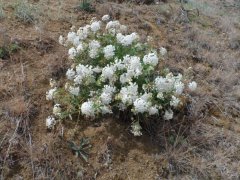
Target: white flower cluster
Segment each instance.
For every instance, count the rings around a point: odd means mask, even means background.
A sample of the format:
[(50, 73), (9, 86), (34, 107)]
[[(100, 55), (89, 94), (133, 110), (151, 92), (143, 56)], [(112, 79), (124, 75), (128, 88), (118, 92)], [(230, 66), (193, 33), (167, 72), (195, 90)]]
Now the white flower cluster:
[(91, 26), (90, 26), (92, 31), (95, 33), (99, 30), (100, 30), (101, 26), (101, 21), (96, 21), (92, 22)]
[(153, 66), (156, 66), (158, 63), (158, 58), (156, 54), (157, 53), (150, 53), (146, 55), (145, 55), (143, 59), (143, 61), (145, 64), (149, 64)]
[(176, 94), (181, 95), (184, 89), (184, 85), (181, 80), (182, 80), (182, 76), (180, 73), (178, 76), (174, 76), (172, 75), (174, 74), (170, 73), (165, 76), (167, 77), (161, 77), (163, 76), (156, 77), (154, 83), (155, 81), (155, 89), (159, 92), (164, 93), (171, 91), (175, 91)]
[[(63, 118), (63, 107), (68, 107), (68, 112), (76, 113), (80, 111), (82, 116), (93, 118), (103, 115), (117, 113), (116, 111), (126, 111), (130, 112), (134, 122), (132, 124), (132, 133), (136, 136), (142, 135), (140, 123), (141, 119), (136, 120), (136, 117), (147, 117), (152, 116), (161, 117), (166, 120), (172, 119), (174, 115), (174, 110), (183, 105), (182, 100), (185, 95), (184, 91), (186, 79), (180, 74), (174, 75), (166, 69), (156, 71), (159, 61), (159, 55), (164, 57), (168, 51), (164, 48), (160, 48), (160, 54), (145, 44), (140, 43), (140, 39), (137, 33), (126, 34), (128, 28), (117, 21), (110, 21), (110, 15), (103, 15), (102, 21), (92, 20), (91, 24), (81, 27), (75, 33), (72, 29), (66, 37), (60, 36), (59, 43), (70, 48), (68, 49), (69, 58), (73, 60), (73, 65), (66, 72), (67, 83), (63, 89), (66, 100), (65, 105), (60, 105), (55, 98), (56, 87), (49, 90), (46, 95), (47, 100), (54, 100), (56, 104), (54, 105), (52, 117), (47, 118), (47, 126), (50, 127), (54, 124), (53, 118)], [(193, 81), (188, 84), (188, 90), (193, 91), (197, 88), (197, 83)]]
[(135, 32), (129, 35), (123, 35), (122, 33), (118, 33), (116, 37), (117, 37), (117, 41), (123, 45), (124, 46), (128, 46), (132, 44), (133, 42), (138, 40), (139, 38), (139, 37)]
[(104, 56), (106, 59), (110, 59), (110, 58), (114, 57), (115, 53), (114, 54), (115, 48), (113, 45), (109, 45), (105, 47), (104, 46), (103, 53), (104, 51)]
[(48, 117), (47, 117), (46, 121), (46, 125), (48, 129), (49, 129), (53, 128), (56, 123), (56, 121), (54, 117), (50, 116)]
[(94, 117), (95, 115), (94, 103), (91, 101), (86, 101), (88, 102), (84, 102), (81, 106), (81, 110), (82, 114), (83, 114), (90, 117)]
[[(46, 125), (48, 129), (52, 129), (56, 123), (56, 121), (55, 117), (61, 117), (62, 109), (61, 110), (61, 105), (57, 103), (57, 104), (54, 105), (53, 110), (53, 116), (48, 116), (46, 119)], [(52, 89), (48, 90), (46, 93), (46, 100), (51, 101), (49, 100), (54, 100), (56, 98), (57, 90), (58, 90), (56, 86), (56, 84), (57, 84), (55, 80), (51, 79), (50, 80), (50, 85)]]
[(99, 49), (101, 46), (99, 42), (95, 40), (92, 40), (89, 44), (89, 57), (91, 57), (93, 59), (97, 57), (98, 57), (99, 53), (98, 54)]
[(105, 15), (102, 17), (102, 21), (107, 22), (110, 18), (110, 16), (109, 15)]
[(139, 121), (135, 121), (137, 122), (133, 122), (131, 128), (132, 126), (132, 130), (131, 131), (134, 135), (135, 136), (141, 136), (142, 134), (141, 130), (142, 128), (139, 123)]
[(46, 100), (53, 100), (55, 93), (57, 90), (57, 88), (55, 87), (51, 89), (46, 92)]

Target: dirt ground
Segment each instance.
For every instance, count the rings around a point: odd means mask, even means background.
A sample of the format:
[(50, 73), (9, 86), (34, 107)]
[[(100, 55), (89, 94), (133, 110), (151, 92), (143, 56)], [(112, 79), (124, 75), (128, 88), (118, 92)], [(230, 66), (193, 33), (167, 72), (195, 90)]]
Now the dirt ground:
[[(112, 180), (193, 179), (240, 179), (240, 0), (189, 0), (181, 6), (179, 1), (171, 0), (148, 5), (123, 2), (119, 4), (112, 1), (100, 1), (92, 2), (96, 12), (89, 13), (78, 9), (79, 0), (65, 1), (33, 0), (28, 2), (36, 7), (34, 22), (27, 24), (15, 16), (15, 0), (2, 0), (1, 5), (5, 15), (0, 21), (0, 47), (15, 43), (19, 48), (0, 59), (0, 179), (89, 179)], [(110, 14), (112, 18), (117, 19), (123, 24), (128, 25), (130, 30), (135, 31), (145, 37), (149, 35), (153, 37), (153, 46), (158, 47), (167, 47), (168, 55), (164, 63), (174, 72), (187, 72), (191, 66), (192, 77), (199, 84), (196, 92), (192, 94), (193, 102), (188, 108), (188, 113), (169, 126), (162, 124), (167, 127), (156, 131), (151, 125), (146, 129), (141, 137), (134, 137), (129, 130), (129, 123), (111, 118), (92, 122), (84, 120), (79, 122), (73, 121), (64, 121), (51, 131), (47, 131), (45, 124), (46, 117), (52, 113), (52, 104), (46, 101), (45, 94), (49, 87), (49, 79), (54, 78), (63, 83), (66, 69), (71, 63), (67, 58), (67, 50), (58, 44), (58, 35), (65, 35), (73, 25), (77, 27), (86, 24), (93, 17), (100, 17), (105, 14)], [(83, 137), (89, 138), (92, 147), (89, 151), (88, 161), (76, 156), (69, 147), (69, 141), (78, 144)], [(188, 125), (179, 123), (184, 121), (184, 117), (193, 120)]]

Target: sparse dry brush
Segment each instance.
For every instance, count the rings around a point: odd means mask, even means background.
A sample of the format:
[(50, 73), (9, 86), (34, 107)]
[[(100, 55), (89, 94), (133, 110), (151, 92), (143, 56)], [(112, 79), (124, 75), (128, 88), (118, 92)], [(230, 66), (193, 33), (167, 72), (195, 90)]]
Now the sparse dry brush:
[[(155, 179), (240, 179), (240, 123), (239, 119), (240, 109), (240, 86), (239, 82), (240, 72), (239, 13), (236, 1), (221, 1), (191, 0), (179, 2), (170, 0), (166, 1), (117, 0), (53, 1), (42, 0), (38, 1), (0, 0), (0, 179)], [(106, 16), (101, 20), (97, 19), (106, 13), (111, 15)], [(193, 80), (199, 83), (196, 91), (192, 91), (196, 86)], [(85, 6), (78, 6), (83, 2), (90, 2)], [(52, 87), (49, 91), (49, 78)], [(93, 6), (94, 11), (87, 11)], [(120, 22), (129, 26), (124, 26)]]
[(18, 0), (14, 6), (15, 14), (15, 15), (17, 18), (25, 23), (34, 23), (36, 20), (37, 14), (37, 10), (35, 6), (29, 3), (27, 2), (29, 1), (23, 0)]

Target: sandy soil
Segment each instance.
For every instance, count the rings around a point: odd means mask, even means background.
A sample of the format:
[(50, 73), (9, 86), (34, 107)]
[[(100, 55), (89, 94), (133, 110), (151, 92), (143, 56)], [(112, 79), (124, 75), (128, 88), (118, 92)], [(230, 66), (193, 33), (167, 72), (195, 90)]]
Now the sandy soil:
[[(171, 0), (152, 5), (139, 5), (123, 2), (119, 4), (112, 2), (98, 1), (92, 4), (97, 11), (91, 13), (75, 10), (79, 1), (28, 1), (37, 7), (35, 23), (26, 24), (14, 16), (14, 0), (7, 1), (3, 0), (2, 6), (5, 13), (4, 17), (0, 22), (0, 46), (13, 43), (17, 44), (21, 48), (0, 60), (0, 179), (116, 179), (120, 180), (131, 179), (135, 180), (160, 179), (240, 179), (240, 50), (240, 0), (216, 0), (212, 1), (202, 0), (190, 0), (181, 7), (180, 2)], [(49, 88), (49, 79), (53, 78), (64, 82), (65, 72), (70, 63), (67, 57), (67, 50), (58, 44), (59, 35), (67, 33), (72, 25), (79, 26), (85, 24), (93, 17), (100, 17), (105, 14), (109, 14), (114, 18), (129, 26), (130, 30), (136, 31), (143, 36), (153, 36), (153, 45), (157, 47), (165, 46), (169, 53), (165, 62), (173, 72), (185, 72), (191, 66), (192, 78), (200, 84), (198, 90), (192, 95), (193, 101), (186, 114), (177, 118), (174, 122), (162, 124), (159, 129), (150, 124), (142, 137), (133, 137), (129, 130), (129, 123), (112, 118), (96, 121), (64, 121), (51, 131), (46, 131), (45, 120), (52, 110), (52, 104), (45, 100), (45, 93)], [(76, 157), (69, 147), (68, 142), (79, 144), (82, 137), (88, 137), (92, 146), (89, 152), (89, 158), (87, 163), (80, 157)]]

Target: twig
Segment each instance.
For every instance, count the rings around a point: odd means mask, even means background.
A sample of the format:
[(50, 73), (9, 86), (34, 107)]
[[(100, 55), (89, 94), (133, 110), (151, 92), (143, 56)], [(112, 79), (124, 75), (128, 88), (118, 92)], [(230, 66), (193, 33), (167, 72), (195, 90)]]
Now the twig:
[(32, 173), (33, 176), (33, 179), (35, 179), (34, 174), (34, 164), (32, 158), (32, 140), (31, 135), (32, 134), (28, 133), (29, 139), (30, 152), (30, 156), (31, 162), (32, 171), (33, 175)]
[[(4, 167), (4, 166), (9, 155), (9, 151), (10, 151), (12, 145), (12, 141), (15, 139), (17, 131), (19, 127), (19, 125), (21, 121), (21, 120), (20, 118), (17, 122), (17, 125), (14, 131), (12, 136), (9, 140), (9, 145), (4, 159), (2, 167)], [(4, 171), (5, 170), (2, 170), (1, 175), (1, 177), (5, 177), (3, 175)]]
[(2, 145), (2, 144), (4, 141), (8, 132), (10, 131), (8, 130), (5, 134), (0, 144), (0, 148)]

